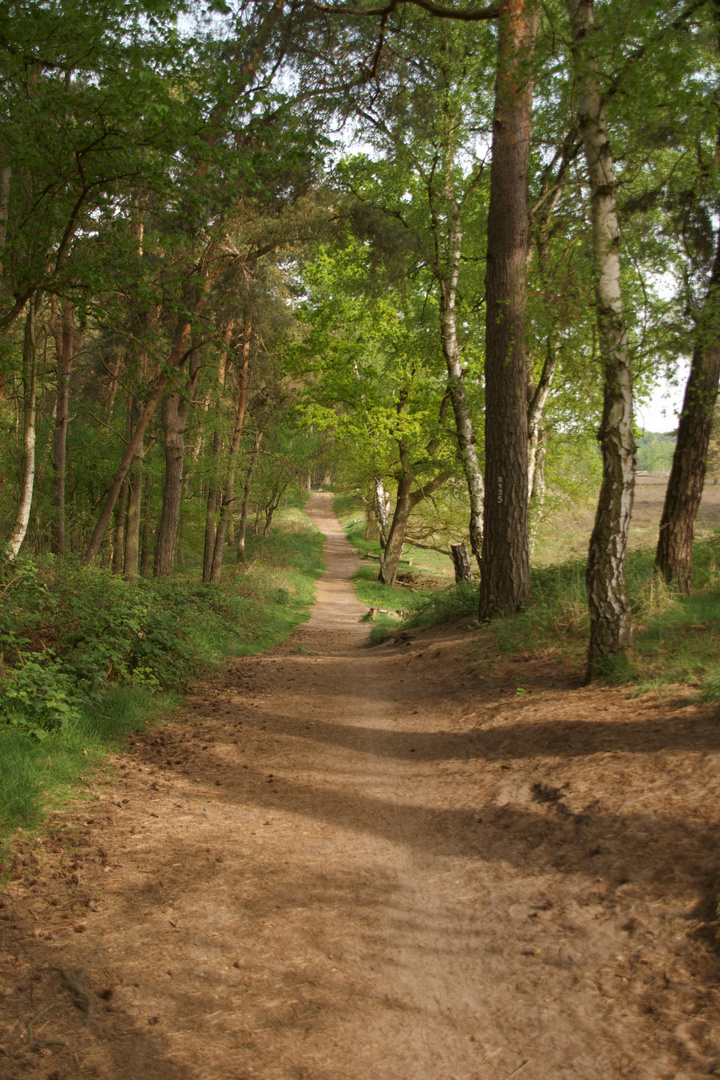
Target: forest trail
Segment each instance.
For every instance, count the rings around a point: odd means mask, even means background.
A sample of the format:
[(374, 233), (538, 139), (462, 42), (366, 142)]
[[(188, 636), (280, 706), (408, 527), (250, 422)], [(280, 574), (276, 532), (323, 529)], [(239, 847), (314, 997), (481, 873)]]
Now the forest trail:
[(328, 495), (313, 495), (308, 512), (327, 537), (327, 568), (311, 618), (288, 643), (269, 654), (233, 661), (223, 677), (200, 688), (180, 715), (115, 756), (120, 776), (96, 787), (91, 802), (58, 816), (49, 839), (35, 854), (37, 878), (14, 881), (4, 894), (0, 969), (0, 1075), (7, 1080), (362, 1080), (616, 1080), (683, 1080), (717, 1074), (717, 962), (710, 904), (716, 895), (719, 726), (709, 711), (581, 688), (558, 656), (486, 664), (464, 626), (407, 634), (371, 650), (350, 581), (358, 561), (345, 541)]

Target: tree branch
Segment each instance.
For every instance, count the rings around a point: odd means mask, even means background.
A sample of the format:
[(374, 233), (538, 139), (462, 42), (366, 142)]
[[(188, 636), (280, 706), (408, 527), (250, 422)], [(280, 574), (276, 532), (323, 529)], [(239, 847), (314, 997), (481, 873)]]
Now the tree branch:
[(456, 9), (437, 4), (430, 0), (392, 0), (385, 6), (369, 8), (361, 8), (327, 5), (315, 3), (316, 9), (327, 13), (360, 16), (380, 16), (385, 18), (397, 9), (401, 4), (410, 3), (419, 7), (437, 17), (466, 21), (481, 21), (499, 18), (501, 14), (501, 7), (495, 4), (482, 8)]

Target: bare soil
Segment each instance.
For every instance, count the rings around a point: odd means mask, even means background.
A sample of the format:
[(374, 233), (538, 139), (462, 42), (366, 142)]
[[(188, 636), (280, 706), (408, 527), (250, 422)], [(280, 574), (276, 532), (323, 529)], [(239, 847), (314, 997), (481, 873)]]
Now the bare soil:
[(494, 660), (482, 655), (467, 623), (405, 634), (372, 649), (349, 580), (358, 563), (342, 536), (328, 496), (315, 495), (309, 512), (328, 537), (326, 570), (311, 620), (285, 645), (268, 654), (231, 663), (223, 677), (200, 688), (174, 720), (127, 744), (111, 781), (96, 784), (91, 801), (57, 816), (36, 851), (17, 849), (15, 878), (0, 901), (0, 1075), (5, 1080), (371, 1080), (615, 1080), (680, 1080), (720, 1074), (717, 929), (720, 724), (711, 710), (580, 686), (577, 674), (552, 655)]

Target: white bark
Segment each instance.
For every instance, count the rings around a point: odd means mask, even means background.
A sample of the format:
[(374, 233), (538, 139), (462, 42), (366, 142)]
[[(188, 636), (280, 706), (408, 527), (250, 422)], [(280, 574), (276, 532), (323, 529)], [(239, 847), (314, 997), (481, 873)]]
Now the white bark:
[(36, 421), (36, 363), (35, 340), (35, 303), (32, 299), (28, 304), (25, 328), (23, 355), (24, 425), (23, 434), (23, 459), (19, 503), (15, 523), (8, 542), (8, 558), (12, 560), (16, 558), (25, 538), (29, 521), (33, 496), (35, 473)]
[(618, 247), (619, 229), (614, 165), (606, 128), (606, 102), (601, 95), (597, 61), (589, 47), (594, 27), (593, 0), (565, 0), (572, 32), (572, 46), (578, 89), (578, 118), (591, 187), (591, 210), (595, 264), (599, 338), (604, 370), (604, 408), (598, 436), (603, 455), (603, 474), (594, 529), (591, 537), (586, 576), (591, 627), (587, 674), (592, 677), (606, 658), (624, 652), (631, 644), (632, 629), (630, 604), (626, 594), (624, 572), (635, 479), (635, 447), (632, 428), (632, 389), (628, 344), (622, 304), (621, 267)]

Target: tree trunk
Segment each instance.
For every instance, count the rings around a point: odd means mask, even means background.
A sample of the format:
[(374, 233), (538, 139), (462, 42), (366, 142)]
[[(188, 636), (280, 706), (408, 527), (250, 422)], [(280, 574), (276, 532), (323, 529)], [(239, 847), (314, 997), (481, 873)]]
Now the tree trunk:
[(559, 358), (559, 350), (555, 330), (548, 337), (546, 343), (546, 355), (541, 374), (536, 386), (529, 388), (528, 419), (528, 491), (531, 499), (533, 496), (535, 475), (538, 451), (540, 445), (542, 441), (542, 419)]
[(154, 557), (154, 577), (170, 577), (173, 572), (181, 501), (184, 457), (184, 433), (187, 421), (188, 409), (181, 390), (176, 390), (166, 396), (162, 405), (162, 415), (165, 455), (165, 471), (162, 506)]
[(454, 566), (456, 584), (459, 583), (470, 583), (472, 579), (471, 572), (470, 562), (467, 549), (464, 543), (454, 543), (450, 545), (451, 556)]
[(58, 377), (55, 424), (53, 443), (53, 497), (54, 517), (52, 533), (51, 550), (57, 554), (64, 555), (66, 551), (66, 523), (65, 519), (67, 438), (69, 415), (69, 384), (72, 362), (80, 343), (80, 335), (74, 326), (74, 308), (70, 301), (64, 300), (61, 309), (61, 327), (55, 331)]
[(386, 545), (380, 559), (380, 570), (378, 578), (382, 583), (391, 587), (395, 586), (400, 559), (409, 520), (413, 507), (411, 499), (411, 493), (413, 478), (408, 470), (404, 470), (398, 483), (395, 507)]
[(416, 505), (435, 491), (447, 480), (447, 474), (440, 474), (417, 491), (410, 493), (414, 480), (405, 456), (405, 451), (401, 446), (401, 459), (402, 471), (398, 486), (395, 509), (386, 546), (380, 557), (380, 570), (377, 578), (384, 584), (394, 587), (396, 580), (409, 520), (412, 512)]
[(185, 445), (184, 438), (190, 408), (193, 400), (199, 374), (199, 349), (195, 348), (190, 353), (186, 385), (171, 392), (163, 401), (162, 414), (165, 449), (165, 475), (162, 508), (155, 551), (154, 572), (155, 577), (170, 577), (173, 573), (182, 495)]
[(379, 525), (380, 541), (381, 548), (384, 548), (386, 544), (389, 530), (389, 500), (382, 479), (378, 477), (374, 477), (375, 505), (377, 520)]
[[(163, 370), (159, 376), (155, 390), (146, 403), (136, 429), (127, 446), (92, 536), (84, 561), (88, 565), (93, 562), (98, 553), (108, 525), (123, 481), (142, 440), (146, 429), (162, 396), (171, 374), (177, 375), (185, 362), (187, 347), (192, 331), (192, 322), (180, 322), (176, 335), (174, 346)], [(212, 278), (206, 277), (203, 283), (203, 291), (194, 308), (194, 313), (197, 317), (202, 314), (207, 303)]]
[(529, 538), (529, 546), (531, 557), (534, 550), (539, 522), (540, 513), (545, 502), (546, 490), (545, 463), (546, 453), (545, 432), (543, 427), (539, 425), (537, 431), (537, 437), (533, 457), (532, 487), (530, 493), (530, 504), (532, 513)]
[(264, 539), (267, 539), (270, 535), (271, 527), (274, 514), (278, 507), (288, 484), (281, 485), (274, 491), (270, 501), (265, 508), (265, 524), (263, 532)]
[(8, 541), (7, 551), (9, 560), (15, 559), (25, 538), (29, 521), (33, 496), (35, 473), (36, 421), (36, 349), (35, 332), (36, 306), (39, 306), (39, 298), (28, 301), (24, 334), (23, 355), (23, 389), (24, 411), (23, 442), (23, 458), (20, 488), (20, 498), (14, 526)]
[(456, 296), (460, 265), (462, 235), (459, 214), (454, 219), (450, 240), (452, 257), (450, 276), (441, 281), (441, 342), (448, 373), (448, 384), (455, 420), (459, 451), (468, 490), (471, 511), (469, 528), (472, 551), (481, 567), (482, 555), (484, 484), (476, 450), (475, 434), (464, 388), (461, 362), (457, 337), (456, 314)]
[(0, 274), (2, 274), (4, 266), (4, 253), (7, 235), (7, 229), (9, 209), (10, 188), (12, 172), (10, 166), (0, 166)]
[(252, 481), (259, 456), (261, 442), (265, 429), (263, 428), (256, 433), (254, 445), (246, 477), (241, 515), (238, 529), (237, 552), (238, 561), (245, 561), (245, 544), (248, 514)]
[[(216, 534), (216, 516), (220, 498), (219, 479), (220, 456), (222, 451), (222, 436), (216, 426), (213, 436), (213, 443), (210, 485), (207, 497), (202, 582), (207, 583), (211, 580)], [(224, 330), (218, 370), (218, 420), (220, 415), (222, 394), (225, 385), (228, 351), (231, 343), (234, 323), (231, 319)]]
[(247, 400), (247, 395), (252, 321), (248, 319), (245, 325), (243, 349), (243, 359), (241, 368), (236, 407), (236, 421), (231, 442), (226, 483), (221, 505), (212, 563), (210, 581), (215, 582), (220, 581), (226, 539), (228, 530), (228, 522), (235, 496), (234, 487), (238, 453), (242, 436)]
[(625, 653), (632, 640), (631, 608), (625, 589), (625, 562), (635, 480), (635, 447), (632, 422), (632, 389), (627, 338), (622, 305), (616, 188), (613, 158), (606, 131), (606, 102), (601, 98), (596, 58), (591, 54), (594, 17), (592, 0), (566, 0), (572, 34), (572, 52), (578, 87), (578, 119), (590, 181), (599, 342), (604, 370), (604, 396), (602, 422), (597, 436), (602, 449), (603, 473), (595, 522), (590, 542), (586, 578), (590, 620), (590, 635), (587, 676), (589, 680), (602, 671), (609, 658)]
[(143, 512), (141, 532), (142, 536), (142, 542), (140, 562), (140, 575), (145, 577), (150, 575), (152, 563), (152, 536), (153, 532), (151, 496), (152, 498), (153, 476), (149, 466), (152, 453), (152, 443), (144, 463), (143, 494), (142, 502)]
[(115, 508), (115, 522), (113, 544), (113, 550), (111, 568), (114, 574), (123, 574), (124, 564), (126, 519), (128, 488), (128, 478), (127, 474), (123, 481)]
[(495, 90), (486, 270), (485, 453), (485, 512), (479, 614), (482, 619), (521, 609), (530, 597), (528, 481), (527, 377), (524, 341), (528, 239), (528, 204), (527, 177), (530, 147), (532, 94), (532, 65), (538, 18), (533, 0), (506, 0), (499, 23), (498, 66)]
[(695, 524), (703, 489), (720, 374), (720, 229), (716, 239), (716, 255), (702, 311), (697, 324), (691, 365), (678, 427), (677, 440), (661, 520), (655, 560), (658, 569), (668, 583), (685, 593), (690, 591)]
[[(142, 509), (143, 469), (144, 447), (141, 441), (130, 468), (128, 475), (128, 494), (123, 571), (125, 577), (132, 580), (137, 578), (139, 574), (140, 548), (140, 536)], [(137, 401), (133, 398), (131, 414), (131, 429), (137, 423), (138, 413)]]

